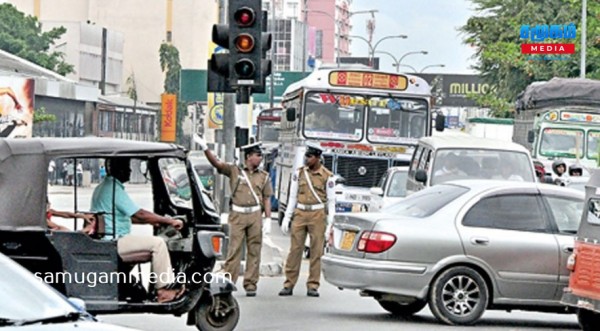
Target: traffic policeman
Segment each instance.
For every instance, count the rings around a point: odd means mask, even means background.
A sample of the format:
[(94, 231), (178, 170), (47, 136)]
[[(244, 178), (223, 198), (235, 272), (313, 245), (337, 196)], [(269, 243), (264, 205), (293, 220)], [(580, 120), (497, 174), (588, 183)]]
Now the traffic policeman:
[[(229, 228), (229, 238), (228, 255), (222, 271), (230, 274), (233, 282), (237, 282), (242, 254), (242, 243), (246, 238), (247, 250), (246, 267), (243, 285), (247, 296), (255, 297), (259, 278), (261, 251), (263, 233), (269, 234), (271, 225), (271, 205), (270, 198), (272, 194), (271, 181), (267, 172), (258, 169), (262, 159), (261, 142), (241, 147), (244, 157), (244, 163), (242, 167), (220, 161), (208, 148), (206, 141), (196, 135), (195, 140), (204, 152), (209, 162), (222, 174), (228, 177), (231, 191), (231, 206), (228, 220)], [(264, 210), (265, 218), (260, 221)]]
[(283, 289), (279, 292), (279, 296), (289, 296), (293, 294), (293, 289), (298, 280), (305, 240), (308, 233), (310, 240), (310, 261), (309, 276), (307, 282), (307, 295), (311, 297), (319, 297), (318, 289), (320, 284), (321, 264), (321, 257), (323, 253), (325, 235), (327, 224), (332, 225), (335, 209), (335, 193), (334, 189), (335, 183), (332, 172), (323, 166), (320, 159), (322, 152), (320, 145), (308, 144), (305, 154), (304, 165), (295, 171), (292, 178), (289, 199), (281, 228), (284, 233), (291, 232), (291, 245), (285, 267), (285, 273), (286, 279), (283, 285)]

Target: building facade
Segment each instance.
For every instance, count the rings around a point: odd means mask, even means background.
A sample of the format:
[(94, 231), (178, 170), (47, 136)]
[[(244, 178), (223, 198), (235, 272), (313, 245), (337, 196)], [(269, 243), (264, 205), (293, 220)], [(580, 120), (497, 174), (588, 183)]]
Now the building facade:
[[(112, 73), (107, 76), (120, 82), (120, 87), (114, 86), (116, 92), (122, 92), (127, 89), (126, 78), (135, 77), (138, 100), (154, 104), (160, 104), (160, 95), (163, 91), (164, 75), (159, 64), (159, 47), (164, 42), (170, 42), (179, 50), (180, 62), (183, 68), (205, 69), (209, 53), (210, 33), (212, 26), (218, 20), (218, 0), (212, 0), (91, 0), (6, 0), (25, 14), (36, 16), (44, 28), (63, 24), (69, 29), (77, 30), (79, 25), (80, 34), (88, 31), (83, 25), (91, 25), (101, 29), (105, 28), (116, 37), (110, 41), (115, 40), (115, 47), (110, 51), (116, 61), (122, 61), (122, 72), (120, 76)], [(87, 69), (85, 53), (89, 51), (90, 57), (96, 57), (97, 46), (86, 44), (76, 45), (76, 37), (72, 45), (68, 43), (63, 45), (62, 51), (67, 54), (67, 61), (82, 69)], [(94, 78), (88, 76), (98, 74), (91, 71), (82, 70), (79, 74), (82, 81), (96, 82)], [(122, 39), (122, 50), (119, 49), (119, 39)], [(68, 56), (75, 56), (74, 60)], [(69, 34), (76, 33), (70, 30)]]

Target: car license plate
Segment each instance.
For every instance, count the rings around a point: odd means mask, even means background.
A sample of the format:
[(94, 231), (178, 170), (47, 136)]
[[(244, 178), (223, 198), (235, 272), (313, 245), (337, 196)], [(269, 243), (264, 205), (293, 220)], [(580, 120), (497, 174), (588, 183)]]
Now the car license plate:
[(340, 244), (340, 249), (348, 251), (352, 249), (352, 247), (356, 234), (355, 232), (345, 231), (344, 230), (342, 237), (341, 246)]

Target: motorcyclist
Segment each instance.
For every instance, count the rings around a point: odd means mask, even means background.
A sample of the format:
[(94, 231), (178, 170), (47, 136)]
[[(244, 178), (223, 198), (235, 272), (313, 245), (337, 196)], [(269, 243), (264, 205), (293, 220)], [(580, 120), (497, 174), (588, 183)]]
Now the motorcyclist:
[(566, 184), (564, 183), (568, 176), (567, 172), (566, 174), (567, 168), (566, 163), (562, 160), (555, 160), (552, 165), (552, 169), (557, 178), (554, 179), (554, 183), (558, 185), (564, 186)]
[(583, 174), (583, 169), (581, 165), (577, 164), (572, 164), (574, 165), (569, 166), (568, 174), (573, 177), (580, 176), (584, 175)]

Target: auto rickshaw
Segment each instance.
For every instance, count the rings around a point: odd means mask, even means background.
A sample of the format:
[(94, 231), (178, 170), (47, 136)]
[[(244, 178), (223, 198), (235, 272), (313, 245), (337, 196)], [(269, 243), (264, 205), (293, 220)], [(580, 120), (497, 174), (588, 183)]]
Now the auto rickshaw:
[(561, 302), (571, 308), (576, 309), (580, 326), (585, 330), (600, 330), (600, 283), (599, 279), (600, 273), (600, 171), (594, 171), (585, 187), (586, 195), (585, 203), (579, 228), (575, 240), (573, 251), (567, 262), (567, 266), (571, 272), (568, 287), (564, 289)]
[[(187, 313), (187, 325), (195, 325), (200, 330), (228, 331), (234, 329), (239, 319), (239, 305), (231, 293), (237, 289), (228, 278), (211, 273), (217, 258), (221, 256), (225, 236), (217, 213), (208, 196), (202, 193), (194, 170), (183, 147), (172, 144), (130, 141), (110, 138), (34, 138), (30, 139), (0, 139), (0, 251), (24, 266), (36, 275), (67, 274), (74, 275), (95, 273), (100, 275), (129, 274), (136, 264), (149, 261), (150, 255), (125, 258), (117, 254), (117, 240), (105, 238), (102, 213), (115, 213), (115, 211), (96, 211), (98, 223), (93, 237), (79, 231), (49, 231), (46, 221), (46, 203), (48, 187), (48, 167), (50, 160), (70, 159), (74, 161), (90, 159), (130, 158), (141, 166), (136, 170), (151, 183), (153, 212), (180, 219), (185, 223), (180, 232), (171, 227), (155, 227), (152, 233), (165, 239), (177, 280), (186, 280), (184, 294), (173, 302), (161, 303), (153, 300), (152, 288), (146, 289), (139, 280), (122, 280), (103, 282), (87, 278), (54, 280), (51, 285), (68, 297), (83, 299), (88, 311), (99, 314), (134, 313), (153, 313), (180, 316)], [(178, 166), (178, 185), (188, 186), (188, 195), (169, 192), (165, 172)], [(74, 208), (77, 213), (77, 186), (68, 189), (74, 190)]]

